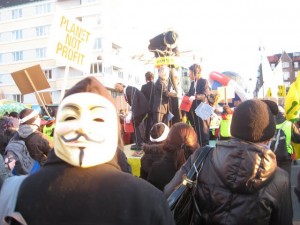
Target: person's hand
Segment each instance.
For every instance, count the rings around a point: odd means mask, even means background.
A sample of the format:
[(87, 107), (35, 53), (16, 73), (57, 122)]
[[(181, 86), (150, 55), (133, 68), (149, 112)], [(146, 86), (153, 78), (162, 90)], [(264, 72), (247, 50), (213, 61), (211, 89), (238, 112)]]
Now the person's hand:
[(195, 100), (195, 96), (190, 96), (189, 99), (190, 103), (191, 102)]
[(132, 113), (131, 112), (129, 113), (128, 114), (125, 119), (125, 121), (127, 124), (130, 123), (132, 117)]
[(198, 94), (197, 96), (197, 100), (199, 100), (203, 102), (205, 101), (206, 96), (203, 94)]

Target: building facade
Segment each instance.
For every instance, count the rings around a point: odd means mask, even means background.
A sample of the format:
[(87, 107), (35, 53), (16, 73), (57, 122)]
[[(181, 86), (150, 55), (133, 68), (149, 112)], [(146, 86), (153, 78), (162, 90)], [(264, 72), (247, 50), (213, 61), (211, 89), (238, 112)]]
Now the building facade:
[[(283, 53), (270, 56), (267, 57), (271, 68), (273, 72), (273, 76), (276, 76), (276, 79), (278, 79), (280, 84), (284, 85), (286, 89), (286, 93), (287, 92), (290, 86), (296, 79), (298, 75), (300, 68), (300, 52), (296, 52), (290, 53), (283, 52)], [(262, 65), (259, 65), (258, 72), (256, 87), (254, 91), (254, 96), (258, 98), (258, 93), (263, 84), (263, 76)], [(274, 77), (270, 78), (274, 83)]]
[[(23, 95), (22, 96), (12, 77), (11, 73), (39, 64), (41, 67), (49, 83), (51, 88), (40, 92), (46, 91), (51, 93), (53, 104), (58, 104), (64, 87), (66, 90), (71, 87), (85, 76), (91, 75), (97, 77), (108, 89), (112, 90), (114, 83), (117, 82), (129, 83), (139, 87), (144, 81), (144, 77), (140, 75), (145, 73), (144, 65), (137, 61), (129, 61), (129, 57), (122, 52), (122, 46), (114, 41), (112, 37), (109, 36), (111, 27), (110, 21), (110, 14), (113, 1), (89, 0), (76, 0), (68, 1), (47, 0), (43, 1), (22, 1), (26, 4), (16, 4), (13, 0), (11, 5), (6, 5), (0, 9), (0, 89), (2, 98), (5, 98), (28, 104), (37, 104), (35, 93)], [(82, 25), (86, 27), (93, 32), (94, 38), (94, 43), (92, 53), (92, 59), (89, 73), (84, 73), (71, 67), (69, 69), (67, 84), (64, 84), (64, 79), (66, 66), (56, 61), (56, 59), (49, 56), (47, 50), (53, 34), (55, 35), (55, 30), (51, 30), (53, 20), (58, 10), (65, 12), (67, 15), (81, 21)]]

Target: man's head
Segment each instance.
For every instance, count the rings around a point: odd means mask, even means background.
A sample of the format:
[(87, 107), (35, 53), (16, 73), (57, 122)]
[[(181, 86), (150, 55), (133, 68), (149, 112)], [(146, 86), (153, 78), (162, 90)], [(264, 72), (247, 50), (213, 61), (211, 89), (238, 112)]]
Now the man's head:
[(110, 161), (114, 157), (118, 143), (118, 138), (119, 122), (116, 109), (112, 98), (104, 86), (94, 77), (87, 77), (79, 82), (68, 91), (60, 104), (57, 112), (56, 123), (54, 134), (55, 152), (57, 156), (71, 165), (83, 167), (89, 167), (101, 164)]
[(154, 74), (151, 72), (149, 71), (145, 73), (145, 77), (146, 81), (152, 81), (154, 78)]
[(160, 142), (164, 141), (167, 137), (169, 132), (169, 127), (165, 124), (161, 122), (157, 123), (155, 123), (152, 127), (150, 131), (150, 141), (153, 142)]
[(26, 108), (22, 110), (19, 115), (20, 120), (20, 124), (23, 125), (25, 124), (30, 125), (35, 125), (39, 127), (40, 125), (41, 120), (39, 116), (39, 112), (35, 110)]
[(189, 76), (191, 80), (198, 79), (201, 77), (201, 66), (198, 64), (194, 64), (190, 66), (189, 69)]
[(162, 66), (158, 68), (158, 72), (159, 78), (164, 79), (162, 80), (167, 80), (169, 78), (169, 74), (170, 70), (169, 67), (165, 66)]
[(121, 83), (116, 83), (114, 86), (115, 91), (121, 93), (123, 92), (125, 85)]
[(239, 138), (246, 141), (253, 142), (263, 142), (267, 141), (273, 137), (275, 133), (276, 125), (274, 116), (278, 114), (278, 108), (276, 103), (272, 101), (268, 100), (246, 100), (238, 105), (234, 111), (231, 124), (231, 133), (233, 137)]

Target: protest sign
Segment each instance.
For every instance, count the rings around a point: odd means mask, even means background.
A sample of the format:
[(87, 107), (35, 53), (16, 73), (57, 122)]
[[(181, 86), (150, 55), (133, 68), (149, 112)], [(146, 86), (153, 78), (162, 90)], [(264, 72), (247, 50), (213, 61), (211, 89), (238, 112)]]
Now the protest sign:
[(80, 21), (67, 16), (66, 14), (59, 11), (56, 15), (52, 26), (48, 49), (49, 49), (49, 57), (52, 57), (58, 62), (65, 64), (65, 66), (70, 66), (81, 71), (88, 73), (90, 68), (91, 59), (93, 47), (94, 40), (91, 33)]
[(196, 115), (202, 119), (203, 120), (207, 120), (213, 113), (213, 108), (209, 105), (206, 103), (201, 102), (195, 110)]

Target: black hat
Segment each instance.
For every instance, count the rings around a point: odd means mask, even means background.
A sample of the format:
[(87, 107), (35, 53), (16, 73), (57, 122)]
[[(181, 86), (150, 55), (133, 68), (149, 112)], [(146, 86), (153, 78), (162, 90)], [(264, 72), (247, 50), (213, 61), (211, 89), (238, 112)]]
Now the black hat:
[(246, 100), (237, 106), (237, 107), (234, 111), (231, 124), (231, 135), (234, 137), (239, 138), (246, 141), (253, 142), (261, 142), (266, 141), (272, 138), (275, 134), (276, 124), (274, 115), (278, 115), (278, 108), (276, 103), (272, 101), (268, 100)]
[(173, 45), (175, 44), (178, 36), (176, 32), (172, 31), (167, 31), (169, 32), (166, 32), (165, 36), (165, 40), (166, 44)]

